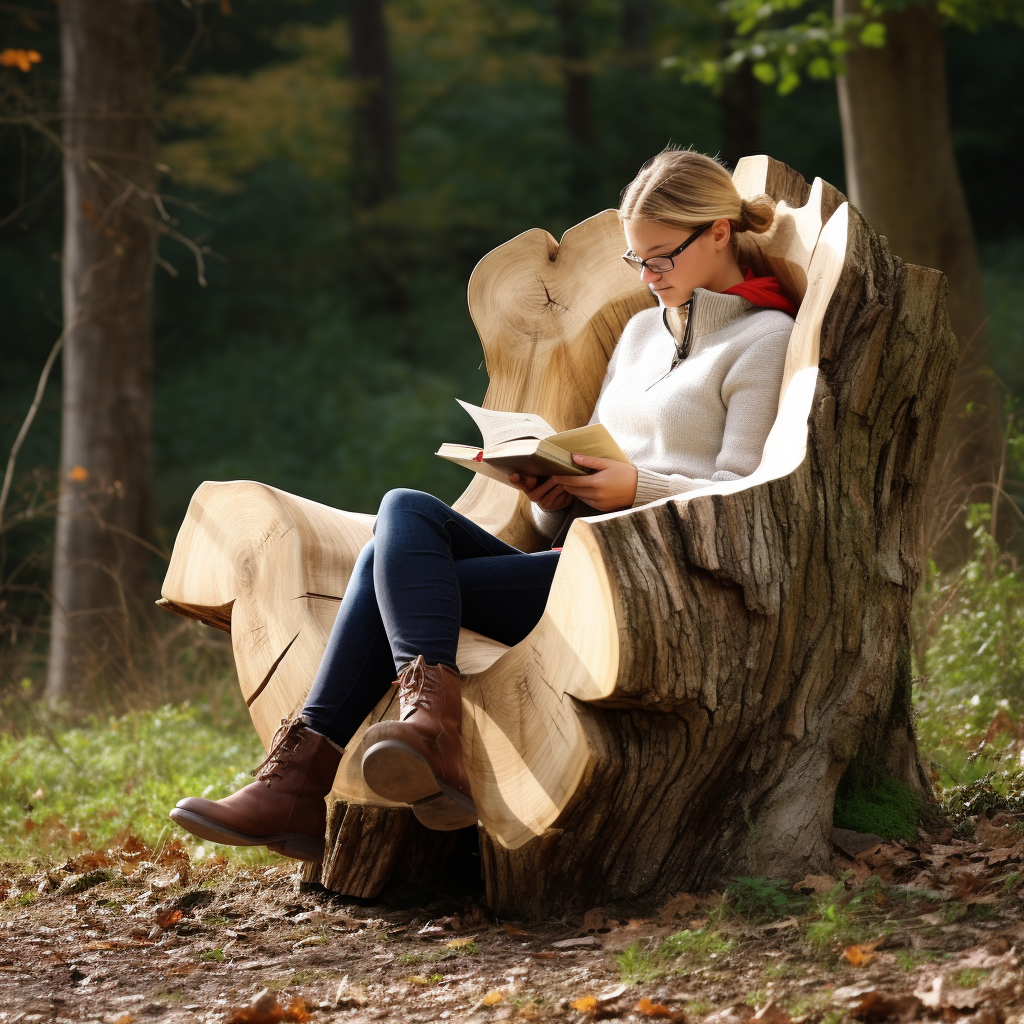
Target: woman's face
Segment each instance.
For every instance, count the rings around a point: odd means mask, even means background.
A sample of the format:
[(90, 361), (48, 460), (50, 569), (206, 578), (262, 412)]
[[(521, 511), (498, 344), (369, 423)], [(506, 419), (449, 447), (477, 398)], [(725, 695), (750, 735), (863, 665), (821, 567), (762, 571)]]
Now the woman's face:
[[(729, 244), (731, 232), (729, 222), (724, 219), (717, 221), (674, 258), (673, 270), (660, 275), (645, 267), (641, 270), (641, 279), (650, 289), (662, 306), (677, 307), (688, 301), (697, 287), (715, 288), (729, 264), (736, 265)], [(629, 249), (642, 259), (671, 253), (698, 229), (673, 227), (659, 222), (626, 220), (622, 223)]]

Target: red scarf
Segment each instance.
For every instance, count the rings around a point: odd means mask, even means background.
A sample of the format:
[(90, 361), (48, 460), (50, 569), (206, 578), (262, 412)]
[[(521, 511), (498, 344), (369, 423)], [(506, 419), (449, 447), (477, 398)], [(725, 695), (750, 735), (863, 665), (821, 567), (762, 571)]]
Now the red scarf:
[(737, 295), (746, 299), (756, 306), (780, 310), (795, 318), (797, 307), (783, 291), (779, 281), (775, 276), (755, 277), (752, 269), (747, 269), (745, 279), (742, 283), (725, 290), (723, 294)]

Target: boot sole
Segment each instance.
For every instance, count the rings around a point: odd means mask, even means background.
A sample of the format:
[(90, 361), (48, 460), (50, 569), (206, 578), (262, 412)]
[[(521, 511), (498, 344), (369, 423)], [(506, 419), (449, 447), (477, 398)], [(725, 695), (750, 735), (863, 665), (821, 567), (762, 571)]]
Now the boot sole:
[(428, 763), (420, 754), (399, 740), (387, 739), (374, 744), (365, 752), (361, 764), (364, 782), (377, 795), (393, 801), (412, 805), (415, 816), (426, 827), (436, 830), (453, 830), (476, 824), (478, 816), (473, 800), (435, 777)]
[(306, 861), (322, 861), (325, 850), (325, 839), (303, 834), (289, 833), (277, 833), (266, 836), (254, 836), (236, 831), (194, 812), (175, 807), (168, 813), (171, 820), (192, 834), (204, 839), (224, 845), (235, 846), (266, 846), (275, 852), (291, 858)]

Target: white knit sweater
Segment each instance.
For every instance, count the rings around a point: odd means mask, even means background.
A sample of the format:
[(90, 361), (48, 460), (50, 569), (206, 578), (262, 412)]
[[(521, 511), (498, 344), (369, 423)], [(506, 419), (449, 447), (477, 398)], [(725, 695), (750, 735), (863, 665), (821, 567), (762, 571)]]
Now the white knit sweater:
[[(641, 311), (628, 322), (610, 361), (591, 422), (603, 422), (638, 470), (638, 487), (633, 507), (718, 482), (746, 477), (757, 468), (777, 412), (786, 353), (794, 319), (781, 311), (758, 308), (742, 297), (697, 289), (691, 307), (690, 353), (670, 372), (670, 367), (685, 330), (685, 317), (659, 307)], [(554, 537), (567, 511), (547, 512), (533, 504), (534, 521), (543, 536)]]

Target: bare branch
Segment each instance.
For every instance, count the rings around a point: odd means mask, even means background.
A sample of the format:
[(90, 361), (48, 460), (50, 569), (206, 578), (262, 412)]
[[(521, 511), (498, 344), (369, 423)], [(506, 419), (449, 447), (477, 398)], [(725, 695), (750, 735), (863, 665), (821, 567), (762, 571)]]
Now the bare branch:
[(52, 348), (41, 373), (33, 401), (23, 422), (13, 445), (8, 459), (2, 487), (0, 491), (0, 531), (2, 531), (4, 510), (13, 478), (17, 457), (41, 403), (51, 369), (63, 345), (66, 332), (62, 331)]

